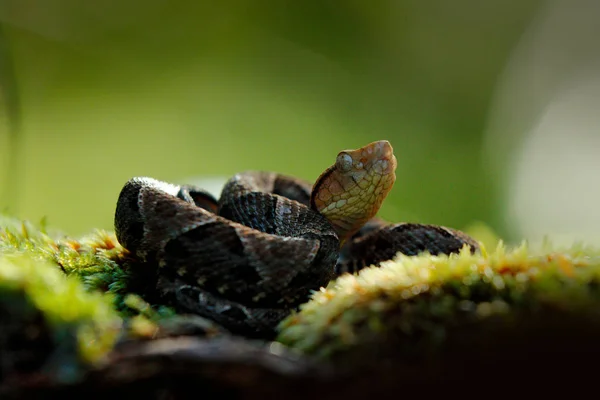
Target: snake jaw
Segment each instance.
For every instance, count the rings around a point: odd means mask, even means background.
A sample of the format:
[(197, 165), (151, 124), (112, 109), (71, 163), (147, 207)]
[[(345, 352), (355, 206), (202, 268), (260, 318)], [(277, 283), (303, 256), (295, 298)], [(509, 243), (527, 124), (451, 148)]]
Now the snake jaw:
[(355, 150), (346, 150), (339, 153), (336, 159), (336, 163), (325, 171), (317, 180), (313, 188), (311, 199), (311, 206), (325, 216), (333, 226), (337, 233), (341, 243), (355, 233), (370, 219), (375, 216), (385, 198), (391, 189), (395, 180), (395, 171), (397, 163), (391, 144), (386, 140), (374, 142)]

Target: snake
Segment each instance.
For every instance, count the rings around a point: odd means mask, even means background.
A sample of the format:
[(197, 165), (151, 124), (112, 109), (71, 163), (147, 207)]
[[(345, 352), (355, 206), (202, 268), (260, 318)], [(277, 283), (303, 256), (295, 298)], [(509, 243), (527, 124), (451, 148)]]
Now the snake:
[(126, 182), (119, 195), (115, 213), (115, 231), (118, 241), (143, 267), (152, 282), (151, 287), (162, 302), (185, 314), (193, 314), (208, 318), (232, 332), (250, 337), (270, 337), (281, 321), (309, 299), (311, 294), (342, 274), (355, 273), (369, 266), (376, 267), (400, 253), (411, 256), (426, 252), (433, 255), (458, 253), (466, 245), (472, 253), (479, 250), (478, 242), (463, 232), (442, 226), (416, 223), (389, 223), (375, 216), (396, 181), (397, 160), (389, 140), (378, 140), (357, 149), (339, 152), (333, 165), (323, 171), (313, 184), (300, 178), (267, 171), (247, 171), (236, 174), (226, 182), (218, 199), (203, 189), (192, 185), (177, 185), (146, 177), (135, 177)]

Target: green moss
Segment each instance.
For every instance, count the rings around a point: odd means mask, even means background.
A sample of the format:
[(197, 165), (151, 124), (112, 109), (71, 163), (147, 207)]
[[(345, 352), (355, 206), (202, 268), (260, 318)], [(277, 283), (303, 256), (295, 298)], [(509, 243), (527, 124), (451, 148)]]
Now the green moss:
[(600, 251), (578, 245), (564, 250), (554, 250), (548, 245), (536, 252), (524, 245), (508, 251), (501, 243), (493, 252), (474, 255), (464, 249), (459, 255), (433, 256), (426, 254), (416, 257), (399, 256), (393, 261), (385, 263), (379, 268), (367, 268), (354, 275), (347, 274), (330, 283), (327, 288), (313, 294), (312, 299), (280, 324), (279, 341), (300, 351), (324, 358), (373, 340), (382, 340), (386, 333), (393, 331), (395, 336), (402, 336), (406, 351), (430, 351), (444, 346), (449, 330), (484, 322), (498, 316), (509, 319), (521, 310), (534, 313), (540, 309), (552, 309), (593, 316), (600, 305)]
[(131, 278), (126, 268), (122, 267), (127, 256), (127, 252), (122, 248), (112, 233), (100, 230), (77, 240), (70, 238), (59, 232), (48, 233), (43, 220), (39, 229), (30, 223), (0, 216), (0, 255), (21, 254), (36, 260), (45, 261), (55, 265), (64, 273), (69, 276), (78, 276), (88, 290), (99, 290), (113, 294), (117, 309), (126, 312), (130, 311), (125, 305), (123, 301), (128, 292), (129, 282)]
[(16, 291), (28, 302), (29, 313), (41, 312), (44, 319), (50, 323), (51, 334), (56, 338), (67, 338), (72, 334), (81, 343), (80, 350), (84, 360), (95, 360), (108, 349), (115, 339), (115, 332), (108, 328), (108, 320), (122, 322), (118, 317), (125, 318), (128, 328), (120, 333), (134, 337), (152, 337), (157, 328), (157, 322), (174, 314), (170, 308), (162, 306), (154, 307), (132, 292), (134, 276), (129, 269), (130, 258), (128, 253), (117, 241), (113, 233), (98, 230), (80, 239), (73, 239), (57, 231), (49, 233), (43, 220), (37, 227), (28, 222), (0, 215), (0, 258), (2, 265), (0, 276), (0, 287), (7, 296), (0, 297), (0, 303), (9, 304), (17, 297), (10, 295), (9, 290)]
[(51, 328), (51, 335), (57, 344), (61, 343), (65, 338), (74, 337), (77, 343), (78, 356), (85, 362), (94, 362), (99, 360), (113, 345), (121, 328), (122, 321), (112, 306), (112, 297), (101, 293), (87, 291), (76, 277), (67, 277), (52, 263), (20, 254), (2, 254), (0, 258), (0, 291), (3, 301), (12, 301), (20, 299), (26, 303), (21, 308), (25, 310), (32, 309), (41, 312), (45, 324)]

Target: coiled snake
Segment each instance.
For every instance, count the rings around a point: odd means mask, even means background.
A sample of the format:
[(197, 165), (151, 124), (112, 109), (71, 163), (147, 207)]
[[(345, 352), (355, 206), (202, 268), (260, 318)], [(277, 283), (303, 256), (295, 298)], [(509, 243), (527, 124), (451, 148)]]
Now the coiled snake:
[(465, 244), (477, 251), (478, 242), (461, 232), (440, 226), (409, 223), (389, 224), (374, 217), (395, 182), (396, 159), (389, 141), (376, 141), (356, 150), (346, 150), (338, 154), (335, 164), (323, 172), (314, 185), (296, 178), (269, 172), (246, 172), (235, 175), (226, 183), (219, 200), (201, 189), (190, 186), (178, 186), (148, 178), (133, 178), (126, 183), (119, 196), (115, 217), (115, 228), (118, 241), (155, 274), (157, 290), (163, 300), (181, 312), (198, 314), (211, 319), (232, 331), (250, 336), (268, 335), (282, 319), (308, 299), (311, 291), (317, 290), (341, 273), (354, 271), (392, 258), (398, 251), (411, 256), (427, 250), (433, 254), (458, 252)]

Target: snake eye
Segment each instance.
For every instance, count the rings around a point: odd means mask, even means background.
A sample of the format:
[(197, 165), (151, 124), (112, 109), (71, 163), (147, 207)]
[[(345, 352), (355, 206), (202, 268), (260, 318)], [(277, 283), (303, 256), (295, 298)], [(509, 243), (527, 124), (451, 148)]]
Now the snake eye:
[(337, 157), (336, 164), (338, 167), (343, 172), (347, 172), (351, 170), (353, 165), (353, 161), (351, 156), (349, 154), (345, 153), (339, 153)]

